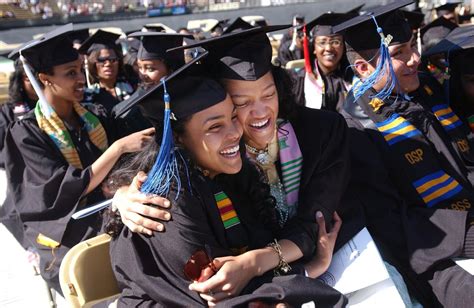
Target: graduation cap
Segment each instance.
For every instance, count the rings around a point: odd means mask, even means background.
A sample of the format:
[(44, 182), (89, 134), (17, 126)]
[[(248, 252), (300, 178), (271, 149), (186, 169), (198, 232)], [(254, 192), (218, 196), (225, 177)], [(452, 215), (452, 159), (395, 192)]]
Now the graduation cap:
[(147, 25), (143, 26), (143, 28), (150, 32), (166, 32), (166, 30), (163, 26), (159, 25)]
[(178, 34), (174, 33), (150, 32), (136, 32), (128, 36), (131, 38), (139, 38), (141, 41), (137, 56), (138, 60), (152, 60), (156, 59), (161, 60), (166, 59), (169, 65), (174, 68), (184, 65), (184, 55), (176, 53), (174, 54), (166, 54), (166, 50), (183, 45), (183, 38), (192, 38), (191, 35)]
[(437, 19), (421, 28), (420, 31), (421, 36), (425, 51), (435, 45), (448, 35), (452, 30), (458, 27), (458, 25), (454, 23), (443, 17), (436, 18)]
[(219, 20), (210, 30), (210, 32), (213, 32), (219, 30), (224, 31), (224, 30), (229, 24), (230, 19), (222, 19), (224, 20)]
[(249, 23), (243, 20), (241, 17), (237, 17), (223, 32), (222, 34), (225, 34), (233, 32), (237, 30), (245, 30), (253, 28), (253, 26)]
[(14, 58), (21, 54), (33, 68), (37, 72), (43, 72), (48, 70), (55, 66), (60, 65), (74, 61), (78, 59), (79, 55), (77, 50), (73, 48), (71, 38), (70, 40), (69, 35), (73, 30), (73, 24), (70, 23), (45, 34), (41, 37), (35, 40), (29, 42), (16, 49), (10, 53), (9, 58)]
[(209, 51), (210, 56), (205, 61), (219, 78), (239, 80), (257, 80), (267, 73), (271, 69), (272, 47), (266, 33), (285, 29), (290, 27), (290, 25), (276, 25), (270, 26), (257, 27), (245, 30), (224, 34), (219, 37), (212, 38), (194, 43), (186, 46), (172, 49), (168, 52), (175, 52), (185, 48), (202, 47)]
[(464, 15), (459, 15), (458, 18), (460, 23), (462, 24), (466, 22), (472, 20), (470, 19), (474, 17), (474, 14), (468, 14)]
[(412, 11), (402, 10), (403, 13), (410, 26), (410, 28), (414, 31), (421, 28), (424, 22), (425, 15), (421, 12), (416, 10)]
[(454, 12), (461, 2), (457, 1), (453, 2), (448, 2), (439, 6), (435, 7), (436, 12), (440, 15), (442, 15)]
[(366, 12), (362, 15), (353, 18), (335, 27), (334, 31), (337, 33), (343, 33), (345, 39), (348, 52), (353, 51), (378, 50), (378, 55), (377, 66), (370, 76), (361, 80), (357, 81), (353, 88), (354, 100), (358, 99), (384, 77), (386, 77), (386, 82), (381, 90), (374, 94), (372, 98), (377, 98), (383, 101), (386, 98), (391, 95), (393, 91), (397, 89), (397, 79), (392, 67), (392, 63), (388, 46), (393, 45), (406, 43), (412, 38), (413, 33), (400, 8), (404, 7), (412, 3), (412, 0), (402, 0), (385, 5)]
[(119, 39), (120, 35), (115, 33), (110, 32), (99, 29), (91, 36), (84, 42), (78, 50), (82, 54), (88, 54), (88, 55), (94, 51), (105, 49), (112, 49), (117, 50), (119, 46), (115, 43)]
[(474, 25), (468, 25), (470, 26), (459, 27), (453, 30), (443, 39), (429, 49), (425, 52), (423, 54), (424, 57), (428, 57), (437, 54), (443, 53), (447, 55), (458, 51), (463, 50), (474, 48)]
[(312, 33), (314, 37), (319, 36), (329, 36), (337, 34), (333, 31), (333, 27), (346, 21), (358, 15), (357, 13), (335, 13), (329, 12), (331, 13), (325, 13), (314, 19), (308, 23), (307, 23), (305, 28), (307, 32), (307, 34)]
[(347, 14), (351, 14), (358, 15), (360, 14), (360, 10), (365, 6), (365, 3), (364, 3), (360, 5), (355, 7), (356, 8), (351, 9), (344, 13)]
[(86, 40), (89, 38), (89, 30), (88, 28), (84, 28), (84, 29), (73, 30), (69, 35), (69, 37), (71, 40), (73, 44), (81, 44)]
[(410, 27), (403, 14), (399, 9), (413, 3), (413, 0), (401, 0), (382, 6), (377, 7), (370, 11), (367, 11), (363, 14), (355, 17), (334, 27), (334, 33), (343, 33), (345, 38), (347, 49), (356, 51), (376, 49), (380, 48), (381, 37), (378, 28), (382, 31), (385, 36), (391, 35), (391, 39), (388, 45), (400, 44), (405, 43), (411, 39), (412, 33)]

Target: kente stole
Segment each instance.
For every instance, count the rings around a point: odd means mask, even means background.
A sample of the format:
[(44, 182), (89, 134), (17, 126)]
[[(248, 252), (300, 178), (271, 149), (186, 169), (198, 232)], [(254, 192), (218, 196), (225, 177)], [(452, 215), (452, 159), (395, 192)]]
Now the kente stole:
[[(412, 187), (426, 207), (431, 208), (446, 208), (458, 210), (465, 210), (471, 207), (474, 202), (473, 196), (469, 188), (465, 188), (451, 173), (451, 171), (444, 170), (435, 154), (431, 143), (421, 130), (408, 120), (392, 109), (390, 105), (377, 99), (370, 100), (366, 95), (360, 99), (366, 99), (370, 101), (367, 107), (363, 103), (359, 103), (364, 110), (371, 119), (389, 146), (390, 151), (390, 155), (394, 155), (400, 163), (398, 166), (403, 170), (406, 177), (410, 182)], [(452, 129), (458, 124), (452, 125), (454, 122), (445, 122), (443, 127)], [(445, 110), (440, 108), (446, 116), (450, 114)], [(414, 104), (407, 101), (401, 104)], [(420, 106), (417, 111), (423, 108)]]

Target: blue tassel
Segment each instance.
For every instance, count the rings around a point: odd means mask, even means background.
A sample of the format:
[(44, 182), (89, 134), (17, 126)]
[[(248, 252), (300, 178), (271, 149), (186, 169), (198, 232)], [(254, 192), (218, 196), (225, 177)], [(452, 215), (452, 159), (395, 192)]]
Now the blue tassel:
[[(383, 88), (369, 98), (377, 98), (381, 100), (384, 100), (391, 95), (393, 91), (398, 85), (398, 81), (394, 72), (388, 46), (392, 37), (391, 36), (385, 37), (382, 28), (380, 28), (374, 16), (371, 16), (377, 28), (377, 31), (381, 38), (378, 63), (374, 72), (367, 78), (363, 81), (357, 80), (352, 89), (355, 100), (356, 101), (375, 84), (379, 81), (388, 73), (387, 81)], [(373, 60), (372, 58), (369, 62)]]
[(164, 99), (165, 105), (164, 116), (163, 135), (160, 148), (155, 162), (152, 168), (148, 174), (147, 180), (143, 184), (141, 190), (143, 193), (150, 194), (154, 194), (167, 197), (172, 183), (176, 181), (178, 194), (176, 196), (175, 200), (177, 199), (181, 188), (181, 182), (179, 174), (177, 155), (174, 144), (170, 120), (172, 116), (170, 105), (170, 97), (166, 89), (166, 85), (164, 80), (162, 80), (164, 91)]

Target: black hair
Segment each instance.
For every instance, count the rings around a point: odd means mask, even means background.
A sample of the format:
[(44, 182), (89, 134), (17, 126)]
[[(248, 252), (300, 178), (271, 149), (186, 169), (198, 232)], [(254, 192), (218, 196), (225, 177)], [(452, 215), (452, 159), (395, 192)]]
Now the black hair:
[[(87, 58), (88, 64), (88, 68), (90, 75), (91, 82), (92, 84), (100, 82), (99, 81), (99, 77), (98, 77), (96, 64), (98, 63), (98, 59), (100, 55), (100, 53), (102, 49), (98, 50), (93, 50)], [(118, 47), (116, 48), (106, 48), (106, 49), (114, 51), (118, 60), (119, 65), (118, 69), (117, 80), (121, 80), (119, 78), (124, 76), (123, 65), (124, 67), (123, 56), (121, 51)]]
[[(142, 151), (136, 153), (132, 153), (122, 156), (111, 171), (104, 184), (108, 190), (113, 194), (121, 187), (130, 185), (133, 179), (140, 170), (146, 173), (150, 171), (155, 161), (159, 151), (161, 140), (157, 137), (162, 136), (162, 128), (156, 127), (155, 137), (155, 141), (146, 145)], [(123, 224), (118, 213), (108, 209), (104, 214), (104, 227), (106, 232), (113, 236), (117, 236), (123, 227)], [(186, 124), (191, 118), (191, 116), (174, 121), (171, 121), (173, 133), (175, 138), (184, 134)], [(154, 121), (159, 122), (159, 117)], [(186, 164), (191, 165), (190, 161)]]
[[(25, 89), (24, 88), (24, 78), (26, 74), (24, 70), (23, 65), (20, 59), (16, 59), (14, 63), (14, 72), (10, 75), (9, 80), (8, 92), (9, 98), (10, 103), (22, 102), (26, 102), (30, 101)], [(34, 71), (32, 75), (35, 75)]]
[(456, 53), (451, 56), (451, 63), (449, 85), (449, 102), (455, 113), (464, 119), (474, 114), (474, 109), (468, 101), (468, 99), (462, 84), (462, 78), (464, 74), (469, 74), (469, 69), (473, 66), (466, 63), (471, 60), (474, 53), (472, 50), (469, 50)]
[(295, 119), (296, 115), (296, 100), (294, 92), (292, 90), (294, 86), (293, 80), (290, 76), (286, 70), (280, 67), (272, 65), (271, 71), (273, 76), (278, 95), (278, 105), (279, 109), (278, 118), (290, 121)]

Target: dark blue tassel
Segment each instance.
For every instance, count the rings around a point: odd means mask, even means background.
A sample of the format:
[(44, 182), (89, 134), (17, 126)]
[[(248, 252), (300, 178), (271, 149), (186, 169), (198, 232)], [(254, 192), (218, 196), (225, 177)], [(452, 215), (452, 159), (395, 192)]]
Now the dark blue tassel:
[[(377, 31), (381, 37), (381, 42), (380, 46), (378, 63), (374, 72), (367, 78), (363, 82), (359, 79), (353, 86), (352, 90), (356, 101), (367, 91), (371, 88), (388, 73), (387, 81), (383, 88), (370, 98), (377, 98), (383, 100), (392, 94), (393, 90), (398, 86), (398, 81), (394, 72), (388, 46), (392, 36), (385, 37), (382, 28), (380, 28), (374, 16), (371, 16), (377, 28)], [(369, 62), (373, 60), (372, 58)]]
[(150, 194), (154, 194), (167, 197), (172, 183), (176, 181), (178, 194), (177, 193), (175, 200), (178, 197), (181, 186), (177, 157), (177, 153), (174, 144), (170, 120), (172, 115), (170, 107), (170, 97), (167, 91), (164, 79), (162, 82), (164, 90), (164, 100), (165, 104), (164, 117), (163, 134), (160, 148), (155, 162), (152, 168), (148, 174), (147, 180), (143, 184), (141, 190), (143, 193)]

